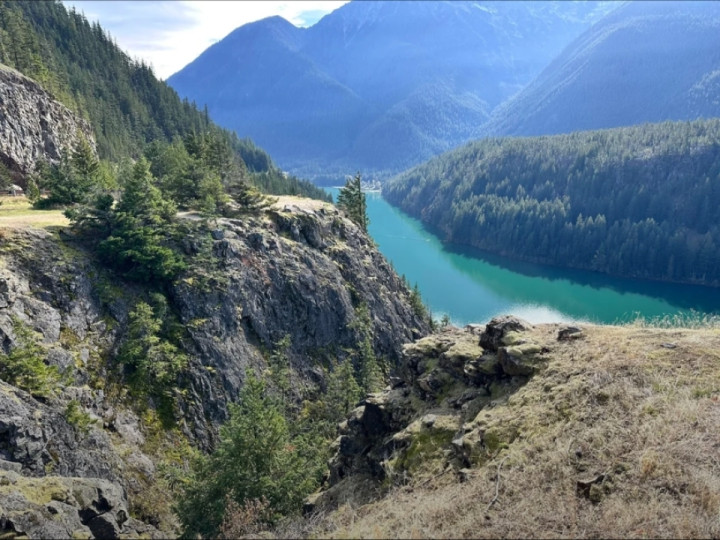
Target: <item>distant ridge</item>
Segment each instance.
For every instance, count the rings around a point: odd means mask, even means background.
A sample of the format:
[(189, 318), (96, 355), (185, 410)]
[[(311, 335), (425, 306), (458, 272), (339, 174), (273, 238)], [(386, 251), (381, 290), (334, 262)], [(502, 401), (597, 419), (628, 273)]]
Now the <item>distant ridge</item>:
[(350, 2), (309, 28), (300, 30), (278, 16), (242, 26), (206, 51), (167, 81), (182, 96), (208, 107), (211, 117), (220, 124), (252, 138), (271, 153), (280, 166), (295, 173), (310, 176), (327, 175), (329, 181), (356, 169), (379, 172), (398, 171), (473, 138), (494, 108), (529, 82), (566, 44), (619, 4), (602, 2)]
[(570, 44), (528, 87), (495, 111), (483, 131), (483, 135), (533, 135), (567, 133), (572, 131), (615, 127), (668, 120), (688, 120), (720, 116), (720, 2), (628, 2), (599, 22)]

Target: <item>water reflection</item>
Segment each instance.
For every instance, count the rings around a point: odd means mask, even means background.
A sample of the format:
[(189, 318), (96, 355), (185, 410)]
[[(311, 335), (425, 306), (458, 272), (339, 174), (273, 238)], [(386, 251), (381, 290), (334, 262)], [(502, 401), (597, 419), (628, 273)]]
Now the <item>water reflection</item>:
[[(704, 313), (720, 313), (720, 290), (716, 289), (615, 278), (598, 273), (562, 269), (512, 261), (471, 249), (444, 244), (418, 221), (407, 216), (384, 201), (379, 193), (368, 193), (369, 231), (381, 250), (398, 272), (405, 275), (411, 283), (417, 283), (423, 296), (435, 316), (449, 315), (454, 323), (484, 322), (498, 314), (513, 313), (534, 323), (577, 320), (609, 323), (636, 318), (638, 314), (648, 318), (666, 315), (687, 314), (692, 310)], [(330, 189), (335, 197), (338, 190)]]

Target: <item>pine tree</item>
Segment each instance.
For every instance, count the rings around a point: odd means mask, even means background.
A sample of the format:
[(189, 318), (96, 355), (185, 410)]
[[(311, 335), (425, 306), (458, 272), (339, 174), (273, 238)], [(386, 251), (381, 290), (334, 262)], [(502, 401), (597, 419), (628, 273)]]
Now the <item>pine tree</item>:
[(337, 206), (345, 211), (349, 218), (359, 226), (366, 232), (369, 224), (369, 219), (367, 215), (367, 210), (366, 197), (361, 188), (361, 175), (358, 171), (354, 177), (348, 179), (345, 186), (341, 189), (338, 195)]
[(132, 176), (125, 187), (122, 197), (111, 217), (111, 235), (97, 246), (101, 257), (110, 265), (125, 273), (128, 277), (141, 280), (164, 282), (173, 278), (186, 266), (182, 259), (168, 244), (174, 235), (176, 207), (172, 202), (165, 199), (159, 189), (154, 185), (148, 162), (142, 157), (134, 167)]

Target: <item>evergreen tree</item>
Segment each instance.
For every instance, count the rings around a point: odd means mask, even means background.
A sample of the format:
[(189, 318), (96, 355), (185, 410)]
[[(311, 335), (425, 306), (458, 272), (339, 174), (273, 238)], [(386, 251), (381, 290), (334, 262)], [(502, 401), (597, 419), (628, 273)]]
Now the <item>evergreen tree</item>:
[(329, 405), (328, 415), (334, 426), (344, 419), (347, 415), (355, 406), (362, 397), (362, 391), (356, 379), (352, 362), (348, 359), (338, 364), (330, 375), (328, 382), (326, 398)]
[(87, 180), (90, 185), (97, 185), (100, 167), (99, 161), (94, 152), (87, 139), (81, 135), (72, 154), (71, 162), (74, 170), (79, 176)]
[(59, 164), (49, 166), (41, 165), (38, 170), (39, 186), (49, 191), (49, 195), (46, 199), (37, 198), (34, 205), (41, 208), (55, 206), (70, 206), (78, 204), (84, 204), (92, 194), (100, 185), (100, 164), (89, 143), (84, 137), (80, 138), (71, 156), (63, 156)]
[(345, 211), (349, 218), (359, 226), (366, 232), (369, 224), (369, 219), (367, 215), (367, 208), (366, 197), (361, 188), (361, 175), (358, 171), (354, 177), (348, 179), (345, 186), (339, 191), (337, 202), (337, 206)]
[(132, 387), (143, 392), (157, 392), (172, 387), (175, 383), (179, 373), (187, 363), (187, 357), (174, 345), (161, 337), (162, 320), (150, 305), (140, 301), (129, 314), (128, 321), (128, 334), (125, 342), (119, 351), (118, 359), (128, 370)]
[(378, 392), (384, 385), (384, 375), (379, 362), (374, 352), (372, 341), (372, 324), (368, 307), (363, 303), (355, 309), (355, 318), (349, 326), (356, 331), (359, 337), (357, 348), (355, 352), (357, 359), (359, 380), (361, 387), (365, 393)]
[(70, 221), (72, 225), (76, 230), (80, 231), (89, 238), (98, 239), (96, 238), (104, 239), (109, 235), (113, 216), (112, 209), (114, 202), (114, 198), (110, 193), (104, 192), (98, 192), (91, 197), (85, 204), (79, 204), (65, 210), (64, 214)]
[(261, 193), (244, 179), (238, 178), (230, 182), (226, 187), (226, 193), (235, 204), (234, 206), (226, 205), (225, 214), (230, 216), (236, 213), (251, 213), (260, 211), (274, 204), (278, 200), (272, 197), (269, 197)]
[(250, 376), (241, 392), (238, 403), (229, 405), (230, 419), (220, 428), (220, 441), (217, 448), (210, 456), (200, 458), (193, 464), (192, 473), (177, 508), (186, 536), (215, 537), (223, 521), (227, 497), (242, 506), (251, 501), (267, 499), (269, 512), (266, 519), (271, 520), (299, 511), (304, 498), (317, 486), (318, 464), (308, 460), (302, 441), (291, 436), (288, 424), (277, 401), (268, 395), (262, 382)]
[(175, 232), (175, 221), (176, 207), (172, 202), (165, 199), (159, 189), (154, 185), (148, 162), (143, 157), (134, 166), (133, 173), (126, 186), (121, 199), (112, 213), (110, 235), (98, 245), (99, 253), (106, 263), (125, 273), (128, 277), (145, 281), (165, 282), (175, 277), (186, 266), (182, 259), (170, 246)]
[(279, 394), (279, 399), (285, 412), (291, 399), (292, 383), (291, 379), (292, 375), (292, 369), (289, 361), (288, 354), (291, 343), (290, 335), (286, 335), (283, 339), (278, 342), (269, 358), (270, 378)]
[(26, 325), (21, 321), (13, 317), (13, 328), (16, 343), (14, 348), (7, 355), (0, 351), (0, 379), (25, 390), (35, 397), (40, 398), (48, 398), (60, 383), (61, 377), (57, 367), (46, 363), (47, 352), (40, 343), (39, 337)]

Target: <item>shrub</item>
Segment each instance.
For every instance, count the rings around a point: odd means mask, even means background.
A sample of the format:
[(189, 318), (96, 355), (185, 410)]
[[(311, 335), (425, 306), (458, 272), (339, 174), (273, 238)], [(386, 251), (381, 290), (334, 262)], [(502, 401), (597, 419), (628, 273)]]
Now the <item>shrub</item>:
[(267, 509), (253, 518), (254, 524), (274, 522), (281, 517), (299, 511), (305, 496), (312, 492), (318, 484), (318, 464), (311, 460), (304, 439), (291, 436), (288, 424), (277, 401), (266, 393), (264, 383), (250, 377), (243, 388), (238, 403), (230, 405), (230, 418), (220, 431), (220, 441), (214, 454), (196, 459), (177, 508), (184, 530), (184, 536), (216, 536), (225, 519), (228, 499), (246, 512), (258, 501), (267, 500)]
[(35, 397), (45, 398), (53, 393), (60, 379), (58, 368), (45, 363), (46, 351), (38, 342), (37, 337), (34, 332), (18, 319), (13, 318), (13, 327), (16, 338), (16, 346), (7, 354), (0, 354), (0, 378), (9, 383), (28, 392)]

